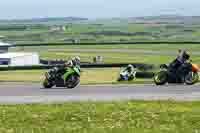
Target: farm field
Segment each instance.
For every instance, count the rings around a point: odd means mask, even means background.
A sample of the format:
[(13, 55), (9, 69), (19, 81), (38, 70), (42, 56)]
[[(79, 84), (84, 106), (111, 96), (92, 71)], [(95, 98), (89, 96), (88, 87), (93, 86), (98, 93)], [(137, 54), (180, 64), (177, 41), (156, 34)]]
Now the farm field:
[(200, 41), (199, 37), (200, 33), (200, 26), (195, 23), (188, 23), (184, 24), (180, 23), (168, 23), (160, 24), (155, 21), (154, 23), (145, 22), (143, 23), (139, 23), (126, 21), (122, 21), (114, 22), (111, 20), (103, 21), (99, 20), (97, 21), (90, 21), (78, 22), (70, 23), (66, 21), (61, 23), (55, 22), (55, 24), (50, 23), (22, 23), (0, 24), (0, 40), (16, 44), (44, 43), (53, 42), (81, 43), (94, 42), (128, 42), (136, 42), (167, 41), (177, 41), (181, 42), (186, 41), (196, 41), (196, 42)]

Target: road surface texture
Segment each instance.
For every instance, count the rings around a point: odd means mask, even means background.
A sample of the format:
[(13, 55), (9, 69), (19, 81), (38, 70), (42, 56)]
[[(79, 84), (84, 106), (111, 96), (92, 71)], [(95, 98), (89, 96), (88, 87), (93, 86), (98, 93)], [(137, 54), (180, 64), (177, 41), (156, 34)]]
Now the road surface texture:
[(17, 83), (19, 84), (7, 83), (0, 83), (0, 104), (16, 104), (39, 103), (60, 103), (70, 101), (108, 101), (131, 100), (168, 100), (187, 101), (200, 100), (200, 85), (189, 86), (179, 85), (168, 85), (164, 86), (146, 85), (114, 85), (84, 86), (80, 86), (76, 88), (72, 89), (59, 88), (47, 89), (42, 88), (41, 85), (37, 84)]

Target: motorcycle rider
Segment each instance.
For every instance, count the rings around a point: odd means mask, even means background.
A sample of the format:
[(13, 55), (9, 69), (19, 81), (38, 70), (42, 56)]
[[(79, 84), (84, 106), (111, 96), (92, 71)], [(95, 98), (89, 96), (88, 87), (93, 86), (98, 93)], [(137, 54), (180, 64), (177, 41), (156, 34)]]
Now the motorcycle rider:
[(190, 58), (190, 54), (185, 50), (180, 50), (180, 48), (178, 51), (178, 55), (176, 59), (169, 65), (170, 72), (175, 73), (177, 77), (177, 81), (178, 80), (177, 82), (181, 82), (183, 81), (183, 74), (184, 72), (182, 71), (185, 66), (186, 64), (187, 66), (187, 60), (188, 62)]
[(180, 66), (188, 61), (190, 57), (190, 55), (187, 51), (183, 50), (179, 50), (178, 53), (178, 55), (176, 59), (171, 63), (170, 63), (169, 67), (175, 70), (176, 68), (177, 70), (179, 66), (180, 68)]
[(128, 74), (129, 80), (131, 78), (135, 78), (136, 77), (136, 73), (135, 69), (133, 65), (129, 64), (123, 71), (123, 72), (127, 72)]
[(80, 57), (76, 56), (77, 57), (73, 57), (70, 61), (69, 59), (66, 63), (63, 64), (65, 65), (61, 65), (63, 66), (57, 67), (55, 68), (58, 73), (61, 72), (61, 73), (65, 71), (67, 68), (72, 67), (78, 67), (80, 70)]

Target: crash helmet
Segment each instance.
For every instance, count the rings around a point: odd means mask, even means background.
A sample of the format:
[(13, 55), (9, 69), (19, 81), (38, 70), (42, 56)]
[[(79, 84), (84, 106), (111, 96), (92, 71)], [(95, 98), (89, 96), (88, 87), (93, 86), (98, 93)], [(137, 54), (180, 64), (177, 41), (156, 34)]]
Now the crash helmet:
[(72, 60), (70, 60), (66, 62), (65, 65), (65, 66), (72, 67), (73, 65), (73, 64)]
[(72, 58), (72, 63), (75, 65), (80, 65), (80, 57), (78, 56), (74, 56), (76, 57)]

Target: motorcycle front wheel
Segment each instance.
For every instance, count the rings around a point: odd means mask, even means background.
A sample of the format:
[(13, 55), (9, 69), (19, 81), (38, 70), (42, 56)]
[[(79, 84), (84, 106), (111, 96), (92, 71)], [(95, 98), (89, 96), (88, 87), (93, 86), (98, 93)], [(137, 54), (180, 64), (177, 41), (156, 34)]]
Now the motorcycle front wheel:
[(80, 76), (76, 75), (73, 75), (69, 76), (69, 77), (65, 83), (65, 85), (66, 87), (72, 89), (70, 88), (75, 88), (80, 82)]
[(168, 79), (168, 75), (166, 71), (162, 71), (158, 72), (156, 75), (155, 73), (154, 79), (154, 83), (157, 85), (163, 85), (167, 83)]

